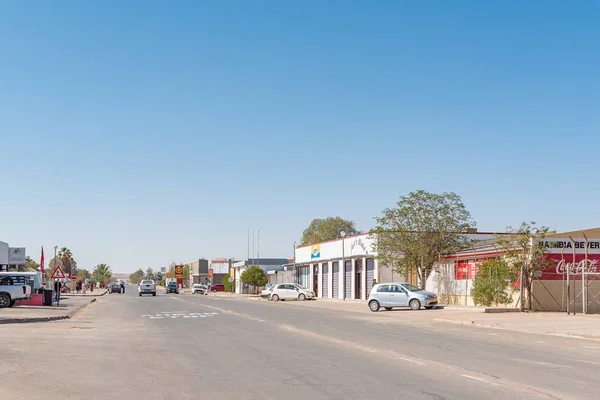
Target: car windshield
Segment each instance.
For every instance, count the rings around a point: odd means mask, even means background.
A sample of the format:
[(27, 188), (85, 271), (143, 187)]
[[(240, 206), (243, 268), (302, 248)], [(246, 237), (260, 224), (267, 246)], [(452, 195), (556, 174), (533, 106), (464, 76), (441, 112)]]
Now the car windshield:
[(150, 280), (146, 280), (141, 282), (143, 283), (141, 284), (147, 285), (151, 284), (154, 282)]
[(423, 290), (411, 284), (402, 284), (400, 285), (409, 291), (420, 291)]

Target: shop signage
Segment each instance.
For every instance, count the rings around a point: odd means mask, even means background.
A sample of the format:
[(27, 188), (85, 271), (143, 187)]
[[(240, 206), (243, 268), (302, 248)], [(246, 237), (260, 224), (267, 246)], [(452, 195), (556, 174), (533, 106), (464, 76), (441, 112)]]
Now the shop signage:
[(9, 264), (14, 265), (20, 265), (25, 264), (25, 248), (14, 248), (10, 247), (9, 250)]
[(360, 248), (361, 249), (366, 253), (367, 251), (367, 247), (363, 239), (361, 238), (357, 238), (352, 242), (351, 247), (351, 252), (354, 253), (354, 249), (356, 248)]
[(321, 246), (319, 245), (313, 245), (315, 246), (311, 246), (311, 259), (316, 259), (320, 258), (321, 254)]
[(183, 276), (183, 266), (177, 265), (179, 266), (175, 266), (175, 277), (178, 278), (182, 278)]

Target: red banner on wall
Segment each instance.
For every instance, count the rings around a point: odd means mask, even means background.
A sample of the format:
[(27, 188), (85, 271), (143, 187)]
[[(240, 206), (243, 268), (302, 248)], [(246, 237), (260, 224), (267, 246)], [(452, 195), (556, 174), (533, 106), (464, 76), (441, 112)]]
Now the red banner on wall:
[(573, 254), (548, 254), (547, 258), (552, 261), (555, 267), (547, 269), (541, 271), (541, 275), (539, 278), (542, 280), (561, 280), (566, 279), (567, 270), (569, 273), (569, 279), (581, 280), (583, 271), (585, 270), (586, 275), (591, 275), (587, 278), (592, 279), (600, 278), (600, 254), (589, 254), (587, 264), (586, 263), (586, 258), (584, 254), (575, 254), (575, 262), (573, 262)]
[(455, 280), (473, 279), (477, 274), (479, 268), (479, 264), (485, 260), (462, 260), (455, 262)]

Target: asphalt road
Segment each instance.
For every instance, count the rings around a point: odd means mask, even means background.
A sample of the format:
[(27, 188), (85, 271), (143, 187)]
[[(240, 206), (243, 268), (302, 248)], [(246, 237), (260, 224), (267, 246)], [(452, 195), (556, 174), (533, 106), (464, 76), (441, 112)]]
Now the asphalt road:
[(43, 323), (0, 326), (0, 349), (2, 368), (0, 399), (103, 399), (108, 397), (158, 399), (505, 399), (557, 398), (597, 399), (600, 392), (599, 371), (600, 342), (487, 330), (442, 323), (411, 320), (412, 311), (357, 314), (336, 310), (307, 307), (307, 303), (296, 304), (241, 299), (237, 300), (180, 294), (138, 298), (136, 288), (129, 286), (126, 295), (106, 295), (71, 320)]

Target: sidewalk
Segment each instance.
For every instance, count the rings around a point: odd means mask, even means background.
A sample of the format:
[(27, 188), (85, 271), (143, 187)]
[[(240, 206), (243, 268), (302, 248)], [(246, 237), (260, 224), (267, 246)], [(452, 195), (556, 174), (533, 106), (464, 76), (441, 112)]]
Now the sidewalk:
[(97, 297), (106, 295), (108, 293), (106, 289), (96, 289), (93, 293), (88, 290), (86, 294), (80, 293), (62, 293), (61, 296), (61, 300), (62, 298), (75, 297)]
[(70, 319), (79, 311), (97, 300), (95, 296), (75, 296), (74, 298), (63, 295), (61, 297), (60, 306), (17, 306), (10, 308), (6, 308), (0, 309), (0, 324), (43, 322), (53, 321), (66, 319)]

